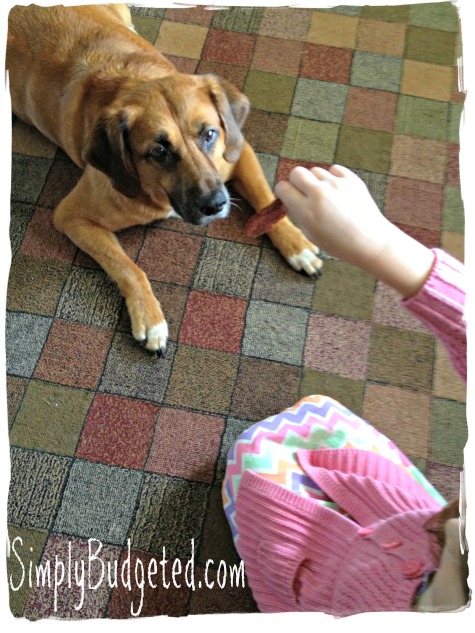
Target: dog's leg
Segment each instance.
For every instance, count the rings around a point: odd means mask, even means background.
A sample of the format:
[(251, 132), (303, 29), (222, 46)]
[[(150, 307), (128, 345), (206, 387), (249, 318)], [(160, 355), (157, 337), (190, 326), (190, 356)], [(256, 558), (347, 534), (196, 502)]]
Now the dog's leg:
[[(273, 243), (290, 265), (297, 270), (303, 270), (310, 275), (318, 274), (322, 266), (322, 261), (316, 256), (319, 252), (318, 247), (309, 241), (298, 228), (293, 225), (288, 218), (284, 218), (275, 224), (267, 234)], [(257, 213), (273, 202), (275, 197), (268, 183), (258, 160), (251, 146), (246, 141), (240, 158), (233, 171), (232, 178), (236, 189), (251, 205)]]
[(77, 213), (81, 207), (79, 201), (84, 199), (77, 189), (81, 184), (81, 180), (75, 189), (59, 204), (54, 214), (54, 222), (57, 229), (68, 236), (77, 246), (98, 262), (112, 280), (116, 282), (120, 292), (125, 299), (129, 314), (134, 338), (141, 342), (146, 341), (145, 347), (151, 351), (165, 352), (168, 335), (168, 327), (159, 303), (154, 295), (146, 275), (124, 252), (113, 232), (105, 229), (92, 221), (89, 208), (89, 217), (82, 217)]

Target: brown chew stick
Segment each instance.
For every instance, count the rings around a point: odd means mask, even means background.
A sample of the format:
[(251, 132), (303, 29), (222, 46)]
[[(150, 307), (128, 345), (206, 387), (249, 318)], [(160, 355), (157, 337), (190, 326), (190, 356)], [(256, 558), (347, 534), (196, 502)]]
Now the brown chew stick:
[(244, 232), (248, 237), (257, 238), (268, 232), (276, 223), (287, 215), (287, 211), (278, 197), (275, 201), (265, 208), (251, 217), (247, 222), (244, 228)]

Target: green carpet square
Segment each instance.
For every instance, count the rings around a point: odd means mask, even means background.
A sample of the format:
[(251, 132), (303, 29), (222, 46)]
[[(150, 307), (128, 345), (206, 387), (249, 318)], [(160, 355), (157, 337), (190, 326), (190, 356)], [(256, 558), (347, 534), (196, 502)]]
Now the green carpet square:
[(402, 58), (392, 56), (361, 51), (355, 51), (351, 71), (351, 85), (393, 92), (399, 92), (402, 70)]
[(432, 434), (431, 441), (431, 446), (432, 460), (451, 465), (463, 466), (463, 454), (461, 447), (466, 443), (468, 434), (466, 414), (466, 408), (464, 404), (449, 400), (435, 398), (433, 405)]
[(389, 172), (390, 164), (393, 135), (387, 132), (347, 126), (342, 126), (336, 155), (336, 162), (351, 168), (359, 169), (387, 174)]
[(286, 114), (290, 112), (292, 101), (296, 83), (296, 76), (282, 75), (274, 73), (269, 73), (257, 70), (250, 70), (245, 84), (244, 91), (251, 101), (253, 107), (262, 110)]
[(365, 380), (356, 380), (333, 374), (308, 369), (304, 369), (299, 391), (299, 398), (311, 395), (323, 395), (331, 397), (338, 401), (357, 415), (362, 415), (363, 403), (365, 388)]
[(445, 197), (444, 200), (443, 215), (442, 226), (444, 231), (449, 231), (459, 233), (463, 233), (465, 227), (464, 208), (460, 190), (458, 187), (447, 186), (444, 190)]
[(93, 396), (91, 392), (38, 381), (31, 381), (28, 387), (12, 428), (10, 435), (10, 442), (14, 445), (56, 454), (73, 456), (80, 436), (84, 421), (92, 401)]
[(361, 17), (367, 19), (380, 20), (390, 22), (407, 22), (409, 18), (410, 5), (405, 5), (403, 6), (365, 6), (362, 8)]
[(456, 42), (456, 34), (451, 32), (437, 30), (413, 26), (409, 26), (406, 38), (406, 47), (405, 58), (430, 63), (452, 66), (455, 62)]
[(334, 161), (339, 128), (338, 124), (313, 121), (290, 116), (281, 152), (281, 156), (296, 160), (312, 162), (318, 162), (330, 164)]
[(449, 104), (444, 102), (421, 98), (404, 95), (399, 96), (396, 118), (396, 133), (403, 134), (421, 136), (430, 138), (436, 140), (446, 140), (449, 114)]
[(333, 314), (367, 320), (371, 318), (375, 282), (374, 278), (358, 268), (344, 262), (329, 260), (325, 262), (324, 273), (316, 285), (312, 306), (313, 310), (329, 314)]
[(454, 3), (450, 2), (434, 2), (436, 3), (416, 4), (409, 7), (409, 24), (429, 28), (447, 31), (456, 31), (459, 27), (459, 23), (458, 12)]
[(298, 117), (309, 118), (326, 122), (341, 123), (345, 110), (348, 91), (348, 86), (340, 84), (310, 79), (300, 78), (297, 84), (292, 106), (291, 114)]

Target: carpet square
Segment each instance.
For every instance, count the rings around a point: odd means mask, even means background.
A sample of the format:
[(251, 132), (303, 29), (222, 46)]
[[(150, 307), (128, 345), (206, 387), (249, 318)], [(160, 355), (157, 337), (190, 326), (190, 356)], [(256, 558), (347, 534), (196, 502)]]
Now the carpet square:
[(28, 204), (11, 202), (10, 213), (9, 240), (10, 238), (11, 257), (14, 258), (20, 249), (26, 232), (34, 212), (34, 206)]
[(251, 68), (268, 72), (291, 75), (298, 75), (303, 47), (303, 42), (263, 36), (259, 36), (256, 41), (252, 59)]
[(180, 332), (180, 343), (235, 353), (239, 353), (241, 340), (243, 334), (247, 304), (246, 300), (235, 297), (230, 297), (192, 290), (188, 299), (185, 313)]
[(145, 240), (138, 260), (138, 264), (151, 280), (170, 282), (185, 285), (189, 284), (200, 253), (202, 238), (195, 236), (189, 236), (162, 229), (150, 228), (147, 232)]
[(181, 407), (187, 407), (209, 413), (224, 414), (228, 411), (230, 404), (239, 363), (239, 356), (224, 352), (181, 345), (177, 350), (165, 399), (166, 404)]
[(431, 460), (447, 465), (463, 467), (464, 461), (464, 457), (462, 447), (467, 443), (468, 435), (466, 412), (466, 406), (462, 403), (440, 398), (434, 398), (433, 407), (432, 429), (431, 442)]
[(10, 433), (10, 444), (29, 449), (62, 455), (73, 456), (79, 439), (86, 416), (93, 398), (93, 394), (87, 391), (32, 380), (29, 384)]
[(283, 114), (288, 114), (291, 108), (293, 95), (295, 90), (296, 80), (295, 76), (267, 72), (251, 69), (248, 74), (244, 89), (245, 94), (249, 97), (254, 108), (271, 112), (275, 112)]
[(12, 152), (32, 156), (37, 156), (50, 159), (53, 159), (57, 150), (57, 146), (47, 139), (35, 128), (17, 118), (12, 127)]
[[(207, 569), (216, 569), (221, 560), (225, 562), (226, 566), (239, 565), (241, 561), (234, 547), (233, 541), (230, 528), (223, 510), (222, 492), (219, 487), (214, 486), (211, 490), (203, 528), (201, 543), (198, 560), (198, 564), (205, 566), (208, 560), (212, 560)], [(221, 569), (223, 572), (223, 567), (221, 563)]]
[(310, 162), (332, 164), (334, 160), (340, 126), (334, 123), (314, 121), (297, 117), (289, 117), (288, 125), (281, 152), (281, 157)]
[(48, 537), (48, 532), (41, 530), (32, 530), (19, 527), (11, 524), (8, 528), (8, 538), (11, 546), (15, 541), (15, 548), (22, 562), (21, 564), (12, 551), (9, 557), (7, 553), (7, 572), (9, 580), (11, 583), (10, 588), (9, 605), (11, 613), (15, 617), (22, 617), (24, 613), (24, 609), (30, 592), (29, 582), (25, 582), (25, 569), (29, 569), (30, 564), (34, 566), (39, 562)]
[(348, 90), (348, 86), (339, 84), (302, 78), (298, 78), (296, 88), (292, 103), (291, 114), (297, 117), (308, 118), (326, 122), (341, 123), (344, 115)]
[[(230, 193), (232, 204), (228, 217), (224, 219), (218, 219), (214, 221), (208, 226), (207, 237), (230, 242), (246, 244), (257, 246), (260, 242), (260, 238), (252, 238), (247, 236), (244, 231), (245, 225), (249, 217), (255, 213), (247, 202), (243, 199), (230, 187)], [(206, 249), (206, 241), (204, 249)]]
[(75, 536), (97, 539), (105, 544), (124, 545), (140, 491), (143, 474), (139, 471), (80, 460), (75, 460), (72, 465), (54, 526), (55, 531)]
[(135, 398), (139, 398), (154, 402), (160, 403), (163, 399), (168, 382), (175, 352), (176, 345), (169, 341), (164, 357), (160, 358), (157, 354), (152, 353), (143, 347), (134, 339), (130, 333), (117, 332), (113, 339), (99, 386), (99, 391)]
[(448, 155), (448, 146), (446, 142), (395, 134), (392, 149), (391, 163), (389, 171), (390, 175), (423, 180), (437, 184), (444, 184), (446, 167)]
[(446, 231), (450, 231), (463, 233), (465, 228), (464, 207), (461, 195), (461, 191), (458, 187), (446, 186), (444, 189), (444, 201), (442, 227)]
[(433, 391), (433, 395), (437, 397), (460, 402), (466, 402), (467, 387), (454, 368), (447, 351), (443, 344), (436, 340), (435, 370), (434, 374)]
[(300, 369), (295, 366), (249, 357), (242, 357), (239, 369), (239, 374), (236, 381), (236, 385), (233, 395), (232, 407), (230, 412), (232, 416), (244, 420), (251, 420), (258, 421), (280, 412), (295, 402), (297, 402), (300, 377)]
[(255, 300), (279, 303), (304, 308), (310, 308), (315, 283), (314, 280), (305, 275), (296, 275), (294, 270), (287, 263), (277, 251), (265, 248), (262, 252), (252, 290), (252, 298)]
[(141, 36), (153, 45), (156, 41), (159, 31), (161, 20), (152, 19), (147, 17), (137, 15), (133, 17), (133, 23), (136, 30)]
[(197, 24), (203, 26), (209, 26), (213, 18), (213, 11), (206, 10), (205, 7), (200, 6), (190, 7), (182, 6), (178, 8), (169, 8), (165, 10), (164, 18), (172, 22), (180, 22), (188, 24)]
[(361, 17), (364, 18), (376, 20), (381, 20), (387, 22), (407, 22), (409, 18), (410, 7), (409, 5), (397, 6), (368, 6), (363, 6), (361, 13)]
[(30, 222), (26, 231), (24, 239), (21, 245), (20, 252), (22, 255), (26, 255), (47, 260), (55, 260), (71, 264), (78, 249), (66, 236), (58, 232), (54, 227), (51, 209), (47, 208), (37, 207)]
[(460, 483), (462, 472), (462, 467), (454, 467), (436, 463), (429, 463), (427, 473), (427, 477), (445, 499), (448, 501), (458, 498), (460, 494)]
[(456, 35), (454, 32), (444, 31), (409, 25), (407, 33), (406, 44), (405, 58), (429, 63), (450, 66), (454, 64), (456, 60)]
[(273, 7), (263, 9), (262, 17), (259, 29), (259, 34), (299, 41), (305, 40), (308, 30), (312, 15), (312, 11), (304, 8), (299, 8), (290, 10), (286, 7)]
[(323, 395), (331, 397), (341, 403), (351, 411), (360, 416), (362, 415), (364, 392), (365, 394), (365, 381), (346, 378), (340, 375), (317, 371), (309, 369), (304, 369), (299, 391), (299, 399), (311, 395)]
[(209, 238), (205, 240), (201, 256), (194, 273), (193, 282), (193, 288), (218, 294), (226, 294), (246, 298), (250, 296), (255, 272), (259, 259), (259, 251), (257, 247), (245, 244), (238, 244), (221, 240)]
[(369, 379), (374, 381), (390, 383), (395, 386), (405, 387), (426, 393), (430, 393), (432, 384), (432, 377), (434, 361), (434, 339), (432, 335), (385, 326), (375, 324), (372, 330), (368, 372)]
[(44, 316), (54, 316), (59, 298), (64, 284), (69, 274), (69, 266), (61, 262), (48, 262), (44, 260), (19, 255), (12, 260), (8, 282), (7, 297), (7, 309), (14, 311), (31, 313)]
[(443, 186), (439, 184), (426, 182), (409, 178), (403, 178), (390, 176), (388, 184), (385, 211), (387, 218), (392, 221), (432, 229), (440, 229), (444, 196)]
[(301, 365), (308, 317), (307, 311), (297, 307), (281, 305), (264, 301), (250, 300), (246, 318), (246, 326), (242, 346), (242, 353), (250, 356), (297, 365)]
[(202, 57), (206, 60), (222, 63), (227, 63), (239, 66), (249, 67), (251, 62), (254, 47), (256, 39), (254, 35), (235, 32), (231, 32), (213, 28), (209, 30), (204, 48)]
[(114, 329), (117, 324), (123, 300), (119, 293), (116, 284), (101, 270), (92, 270), (84, 268), (73, 267), (64, 286), (57, 308), (56, 316), (64, 320), (98, 327)]
[(394, 92), (399, 92), (401, 77), (403, 60), (399, 57), (363, 51), (355, 51), (351, 71), (351, 84), (356, 86)]
[(399, 223), (394, 223), (398, 228), (412, 237), (416, 240), (420, 242), (428, 248), (435, 248), (440, 246), (440, 230), (432, 230), (411, 225)]
[(193, 548), (196, 553), (199, 549), (202, 526), (207, 506), (209, 491), (209, 485), (197, 482), (190, 482), (179, 478), (158, 474), (145, 474), (130, 535), (132, 547), (144, 550), (162, 557), (164, 547), (167, 560), (174, 558), (185, 558), (189, 559), (192, 555)]
[(353, 56), (352, 50), (317, 44), (307, 43), (304, 48), (300, 71), (300, 76), (306, 78), (332, 82), (340, 84), (345, 84), (349, 83)]
[[(214, 486), (219, 488), (222, 484), (225, 475), (227, 455), (232, 445), (240, 434), (251, 426), (250, 422), (247, 420), (242, 420), (232, 417), (228, 417), (225, 421), (225, 426), (221, 441), (221, 444), (218, 459), (216, 463), (216, 469), (214, 482)], [(220, 496), (221, 494), (221, 490), (219, 490)]]
[(7, 404), (9, 428), (10, 429), (14, 421), (28, 384), (28, 380), (27, 379), (6, 375), (7, 399)]
[(441, 247), (461, 262), (465, 262), (465, 237), (462, 233), (446, 231), (443, 231), (441, 235)]
[(431, 425), (431, 398), (429, 394), (422, 393), (389, 385), (381, 385), (368, 383), (366, 387), (363, 408), (363, 418), (388, 437), (411, 459), (416, 457), (426, 459), (429, 453), (429, 441)]
[(201, 60), (198, 65), (196, 72), (200, 74), (212, 73), (226, 79), (235, 85), (238, 89), (243, 90), (245, 82), (247, 76), (248, 68), (244, 66), (235, 65), (230, 63), (222, 63), (218, 61), (206, 60)]
[(371, 315), (375, 282), (374, 278), (355, 266), (343, 262), (328, 260), (325, 264), (325, 272), (316, 285), (312, 305), (312, 310), (327, 314), (331, 314), (359, 319), (369, 320)]
[(381, 20), (365, 19), (360, 19), (357, 28), (356, 49), (395, 57), (400, 57), (404, 56), (405, 45), (407, 26), (405, 22), (386, 22)]
[[(96, 389), (101, 375), (112, 338), (112, 331), (82, 324), (71, 323), (57, 319), (53, 323), (39, 360), (34, 374), (35, 378), (70, 386), (88, 389)], [(93, 341), (93, 345), (89, 344)]]
[(319, 11), (313, 11), (307, 36), (307, 41), (311, 43), (350, 49), (355, 49), (358, 20), (356, 16), (343, 15), (339, 14)]
[(128, 468), (142, 469), (144, 466), (152, 440), (154, 426), (158, 413), (158, 406), (148, 402), (99, 393), (96, 396), (88, 414), (76, 453), (77, 457), (91, 461)]
[(401, 303), (401, 295), (396, 291), (385, 284), (378, 281), (376, 284), (376, 290), (374, 295), (374, 299), (372, 317), (373, 322), (392, 327), (426, 333), (428, 331), (417, 318), (410, 313)]
[(449, 186), (460, 187), (460, 167), (459, 163), (460, 147), (457, 143), (450, 143), (448, 148), (448, 152), (447, 183)]
[(224, 10), (206, 11), (212, 15), (212, 26), (216, 28), (221, 29), (246, 33), (257, 34), (258, 32), (264, 9), (260, 7), (245, 7), (243, 6), (235, 7), (230, 6)]
[(61, 495), (70, 467), (71, 460), (65, 457), (12, 447), (10, 451), (10, 480), (7, 512), (9, 521), (17, 526), (45, 530), (50, 529), (54, 520)]
[(70, 193), (82, 175), (82, 170), (72, 162), (72, 161), (62, 150), (58, 149), (56, 155), (36, 203), (40, 206), (52, 209), (56, 207), (61, 201), (65, 197)]
[(151, 18), (155, 19), (159, 19), (163, 18), (166, 10), (165, 8), (158, 8), (130, 5), (131, 15), (132, 13), (132, 19), (136, 18), (133, 16), (139, 16)]
[(161, 24), (158, 36), (155, 43), (155, 47), (163, 54), (196, 59), (200, 59), (208, 32), (208, 29), (202, 26), (172, 22), (164, 19)]
[(364, 379), (367, 369), (371, 327), (370, 323), (363, 321), (355, 321), (344, 318), (313, 313), (309, 319), (304, 361), (305, 368), (332, 373), (355, 380)]
[(50, 330), (53, 319), (36, 315), (12, 312), (7, 312), (5, 325), (6, 365), (7, 373), (27, 378), (31, 376), (35, 368)]
[[(86, 541), (52, 533), (48, 540), (40, 564), (45, 566), (51, 561), (55, 561), (56, 557), (65, 565), (63, 583), (58, 586), (56, 594), (53, 579), (50, 586), (46, 583), (38, 587), (34, 586), (29, 596), (24, 615), (29, 619), (54, 618), (60, 613), (62, 618), (73, 620), (81, 620), (104, 617), (108, 602), (109, 590), (109, 579), (105, 570), (108, 563), (113, 569), (114, 563), (120, 559), (120, 549), (106, 545), (100, 547), (99, 543), (94, 541), (90, 544)], [(88, 577), (84, 584), (84, 590), (75, 582), (73, 568), (71, 572), (72, 576), (71, 587), (68, 583), (68, 561), (72, 560), (72, 565), (83, 563), (87, 569), (89, 557), (96, 553), (102, 562), (92, 562), (88, 571)], [(58, 609), (55, 613), (55, 601)], [(62, 571), (58, 567), (58, 575)], [(54, 570), (53, 564), (52, 575)]]
[(398, 95), (394, 93), (380, 90), (376, 90), (351, 86), (348, 93), (348, 100), (346, 106), (344, 117), (344, 124), (352, 126), (383, 130), (389, 132), (393, 132)]
[(221, 438), (224, 428), (224, 418), (218, 416), (201, 414), (183, 409), (161, 408), (156, 429), (146, 467), (148, 471), (205, 483), (212, 483), (214, 475), (215, 464), (220, 448)]
[(413, 25), (435, 29), (442, 31), (456, 31), (459, 27), (459, 20), (456, 5), (450, 2), (434, 2), (423, 4), (414, 4), (409, 7), (409, 23)]
[(447, 136), (447, 125), (449, 113), (449, 104), (444, 102), (403, 95), (399, 95), (395, 131), (399, 134), (413, 135), (430, 138), (436, 140), (446, 140)]
[[(107, 617), (114, 620), (129, 619), (133, 617), (148, 618), (156, 616), (180, 617), (188, 615), (187, 607), (192, 590), (184, 582), (187, 560), (176, 559), (172, 561), (167, 560), (162, 567), (162, 556), (153, 556), (147, 552), (130, 550), (130, 563), (132, 570), (139, 569), (138, 573), (144, 572), (144, 584), (143, 591), (136, 583), (132, 582), (131, 590), (121, 582), (113, 589), (107, 609)], [(129, 551), (124, 551), (121, 558), (120, 566), (129, 560)], [(175, 576), (171, 574), (182, 571)], [(175, 560), (179, 562), (179, 568)], [(165, 582), (168, 586), (163, 586)]]
[(452, 68), (450, 67), (411, 60), (404, 60), (401, 84), (401, 93), (418, 97), (443, 101), (450, 101), (452, 89)]
[(52, 159), (36, 156), (33, 157), (22, 154), (13, 154), (11, 168), (11, 200), (35, 204), (43, 187), (52, 163)]
[(341, 127), (338, 146), (335, 159), (337, 163), (353, 168), (382, 173), (388, 173), (391, 163), (391, 153), (393, 142), (393, 135), (388, 132), (355, 127), (345, 125)]
[(284, 137), (288, 118), (284, 115), (272, 112), (270, 113), (252, 109), (243, 129), (244, 133), (247, 138), (252, 139), (252, 145), (255, 151), (273, 154), (279, 154)]

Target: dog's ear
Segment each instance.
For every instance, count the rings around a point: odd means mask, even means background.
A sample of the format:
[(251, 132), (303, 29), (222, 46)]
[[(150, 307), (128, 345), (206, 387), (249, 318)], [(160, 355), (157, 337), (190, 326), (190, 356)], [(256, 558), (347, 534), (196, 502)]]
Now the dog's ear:
[(127, 197), (134, 198), (138, 196), (141, 190), (139, 177), (133, 163), (129, 141), (129, 125), (131, 114), (126, 108), (116, 112), (109, 113), (98, 121), (94, 129), (84, 156), (85, 161), (104, 173), (109, 177), (114, 188)]
[(214, 75), (204, 75), (212, 99), (219, 114), (224, 127), (226, 136), (225, 143), (224, 157), (227, 162), (233, 163), (239, 160), (244, 142), (244, 138), (241, 131), (250, 110), (250, 103), (248, 98), (231, 83), (224, 79)]

